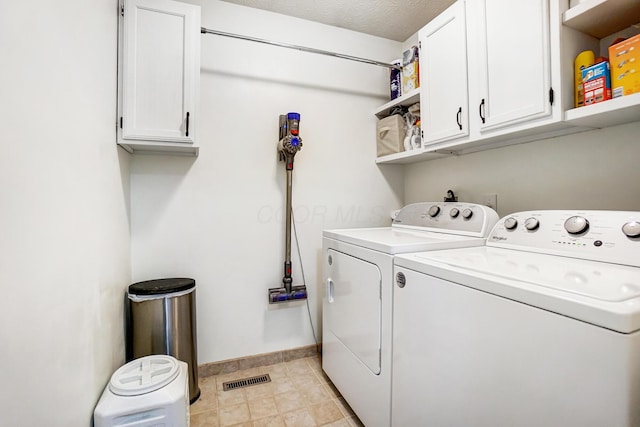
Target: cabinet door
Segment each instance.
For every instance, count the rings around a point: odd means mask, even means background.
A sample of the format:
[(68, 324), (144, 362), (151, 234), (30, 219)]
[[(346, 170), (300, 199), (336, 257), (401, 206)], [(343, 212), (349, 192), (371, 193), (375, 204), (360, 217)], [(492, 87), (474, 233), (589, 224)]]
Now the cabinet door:
[(549, 98), (550, 82), (549, 9), (548, 0), (523, 0), (516, 2), (509, 0), (474, 0), (467, 3), (467, 11), (470, 23), (470, 54), (473, 55), (474, 65), (470, 72), (477, 90), (476, 96), (470, 100), (470, 108), (475, 109), (474, 122), (478, 120), (480, 132), (546, 116), (551, 114), (551, 106)]
[(465, 3), (459, 0), (418, 32), (421, 47), (420, 60), (420, 80), (423, 88), (421, 92), (421, 114), (424, 145), (461, 137), (469, 134), (467, 76), (467, 49), (465, 15)]
[(195, 143), (197, 95), (199, 80), (200, 7), (167, 0), (126, 0), (124, 4), (122, 52), (121, 93), (121, 139), (128, 140), (159, 141), (191, 144)]

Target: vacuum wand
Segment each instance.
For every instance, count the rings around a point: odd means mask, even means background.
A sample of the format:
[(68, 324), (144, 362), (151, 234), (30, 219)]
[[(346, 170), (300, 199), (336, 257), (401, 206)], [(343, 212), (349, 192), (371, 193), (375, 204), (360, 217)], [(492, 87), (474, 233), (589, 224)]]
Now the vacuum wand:
[(278, 149), (280, 160), (285, 162), (286, 170), (285, 239), (285, 254), (283, 284), (282, 288), (273, 288), (269, 289), (269, 303), (282, 302), (293, 299), (303, 299), (307, 297), (305, 285), (292, 286), (291, 237), (292, 211), (292, 175), (295, 155), (302, 149), (302, 139), (299, 134), (299, 128), (300, 114), (291, 112), (286, 115), (280, 115), (280, 127)]
[[(292, 212), (291, 214), (292, 206), (291, 202), (292, 196), (292, 169), (287, 169), (286, 174), (286, 181), (287, 191), (286, 196), (285, 243), (285, 256), (284, 269), (283, 284), (287, 292), (291, 292), (292, 281), (291, 274), (292, 270), (291, 253), (291, 230)], [(293, 155), (290, 161), (293, 162)]]

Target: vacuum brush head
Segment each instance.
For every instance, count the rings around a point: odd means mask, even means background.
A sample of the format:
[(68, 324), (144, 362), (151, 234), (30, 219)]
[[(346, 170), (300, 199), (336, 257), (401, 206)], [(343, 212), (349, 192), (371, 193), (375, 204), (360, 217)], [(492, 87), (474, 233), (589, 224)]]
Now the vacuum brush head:
[(296, 300), (302, 300), (307, 298), (307, 293), (305, 285), (295, 285), (291, 287), (291, 292), (287, 292), (284, 287), (274, 288), (269, 288), (269, 296), (269, 304), (286, 302)]

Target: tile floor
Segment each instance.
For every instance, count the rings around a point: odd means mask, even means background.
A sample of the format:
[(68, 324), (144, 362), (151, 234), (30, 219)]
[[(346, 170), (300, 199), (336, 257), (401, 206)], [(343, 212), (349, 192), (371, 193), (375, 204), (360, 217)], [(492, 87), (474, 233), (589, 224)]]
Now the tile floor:
[[(233, 373), (199, 378), (201, 397), (190, 407), (191, 419), (191, 427), (305, 427), (320, 426), (343, 427), (363, 426), (322, 370), (320, 357), (308, 357), (278, 364), (242, 370)], [(272, 382), (223, 392), (223, 382), (256, 376), (267, 373), (270, 377)]]

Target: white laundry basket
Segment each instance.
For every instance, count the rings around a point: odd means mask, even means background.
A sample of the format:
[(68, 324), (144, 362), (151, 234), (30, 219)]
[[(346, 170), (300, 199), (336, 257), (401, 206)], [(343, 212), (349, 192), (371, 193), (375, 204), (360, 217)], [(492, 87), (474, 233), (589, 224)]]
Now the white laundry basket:
[(189, 427), (189, 406), (188, 367), (186, 363), (166, 355), (150, 355), (131, 361), (114, 372), (97, 405), (94, 412), (94, 427), (150, 427), (159, 425), (169, 427)]

